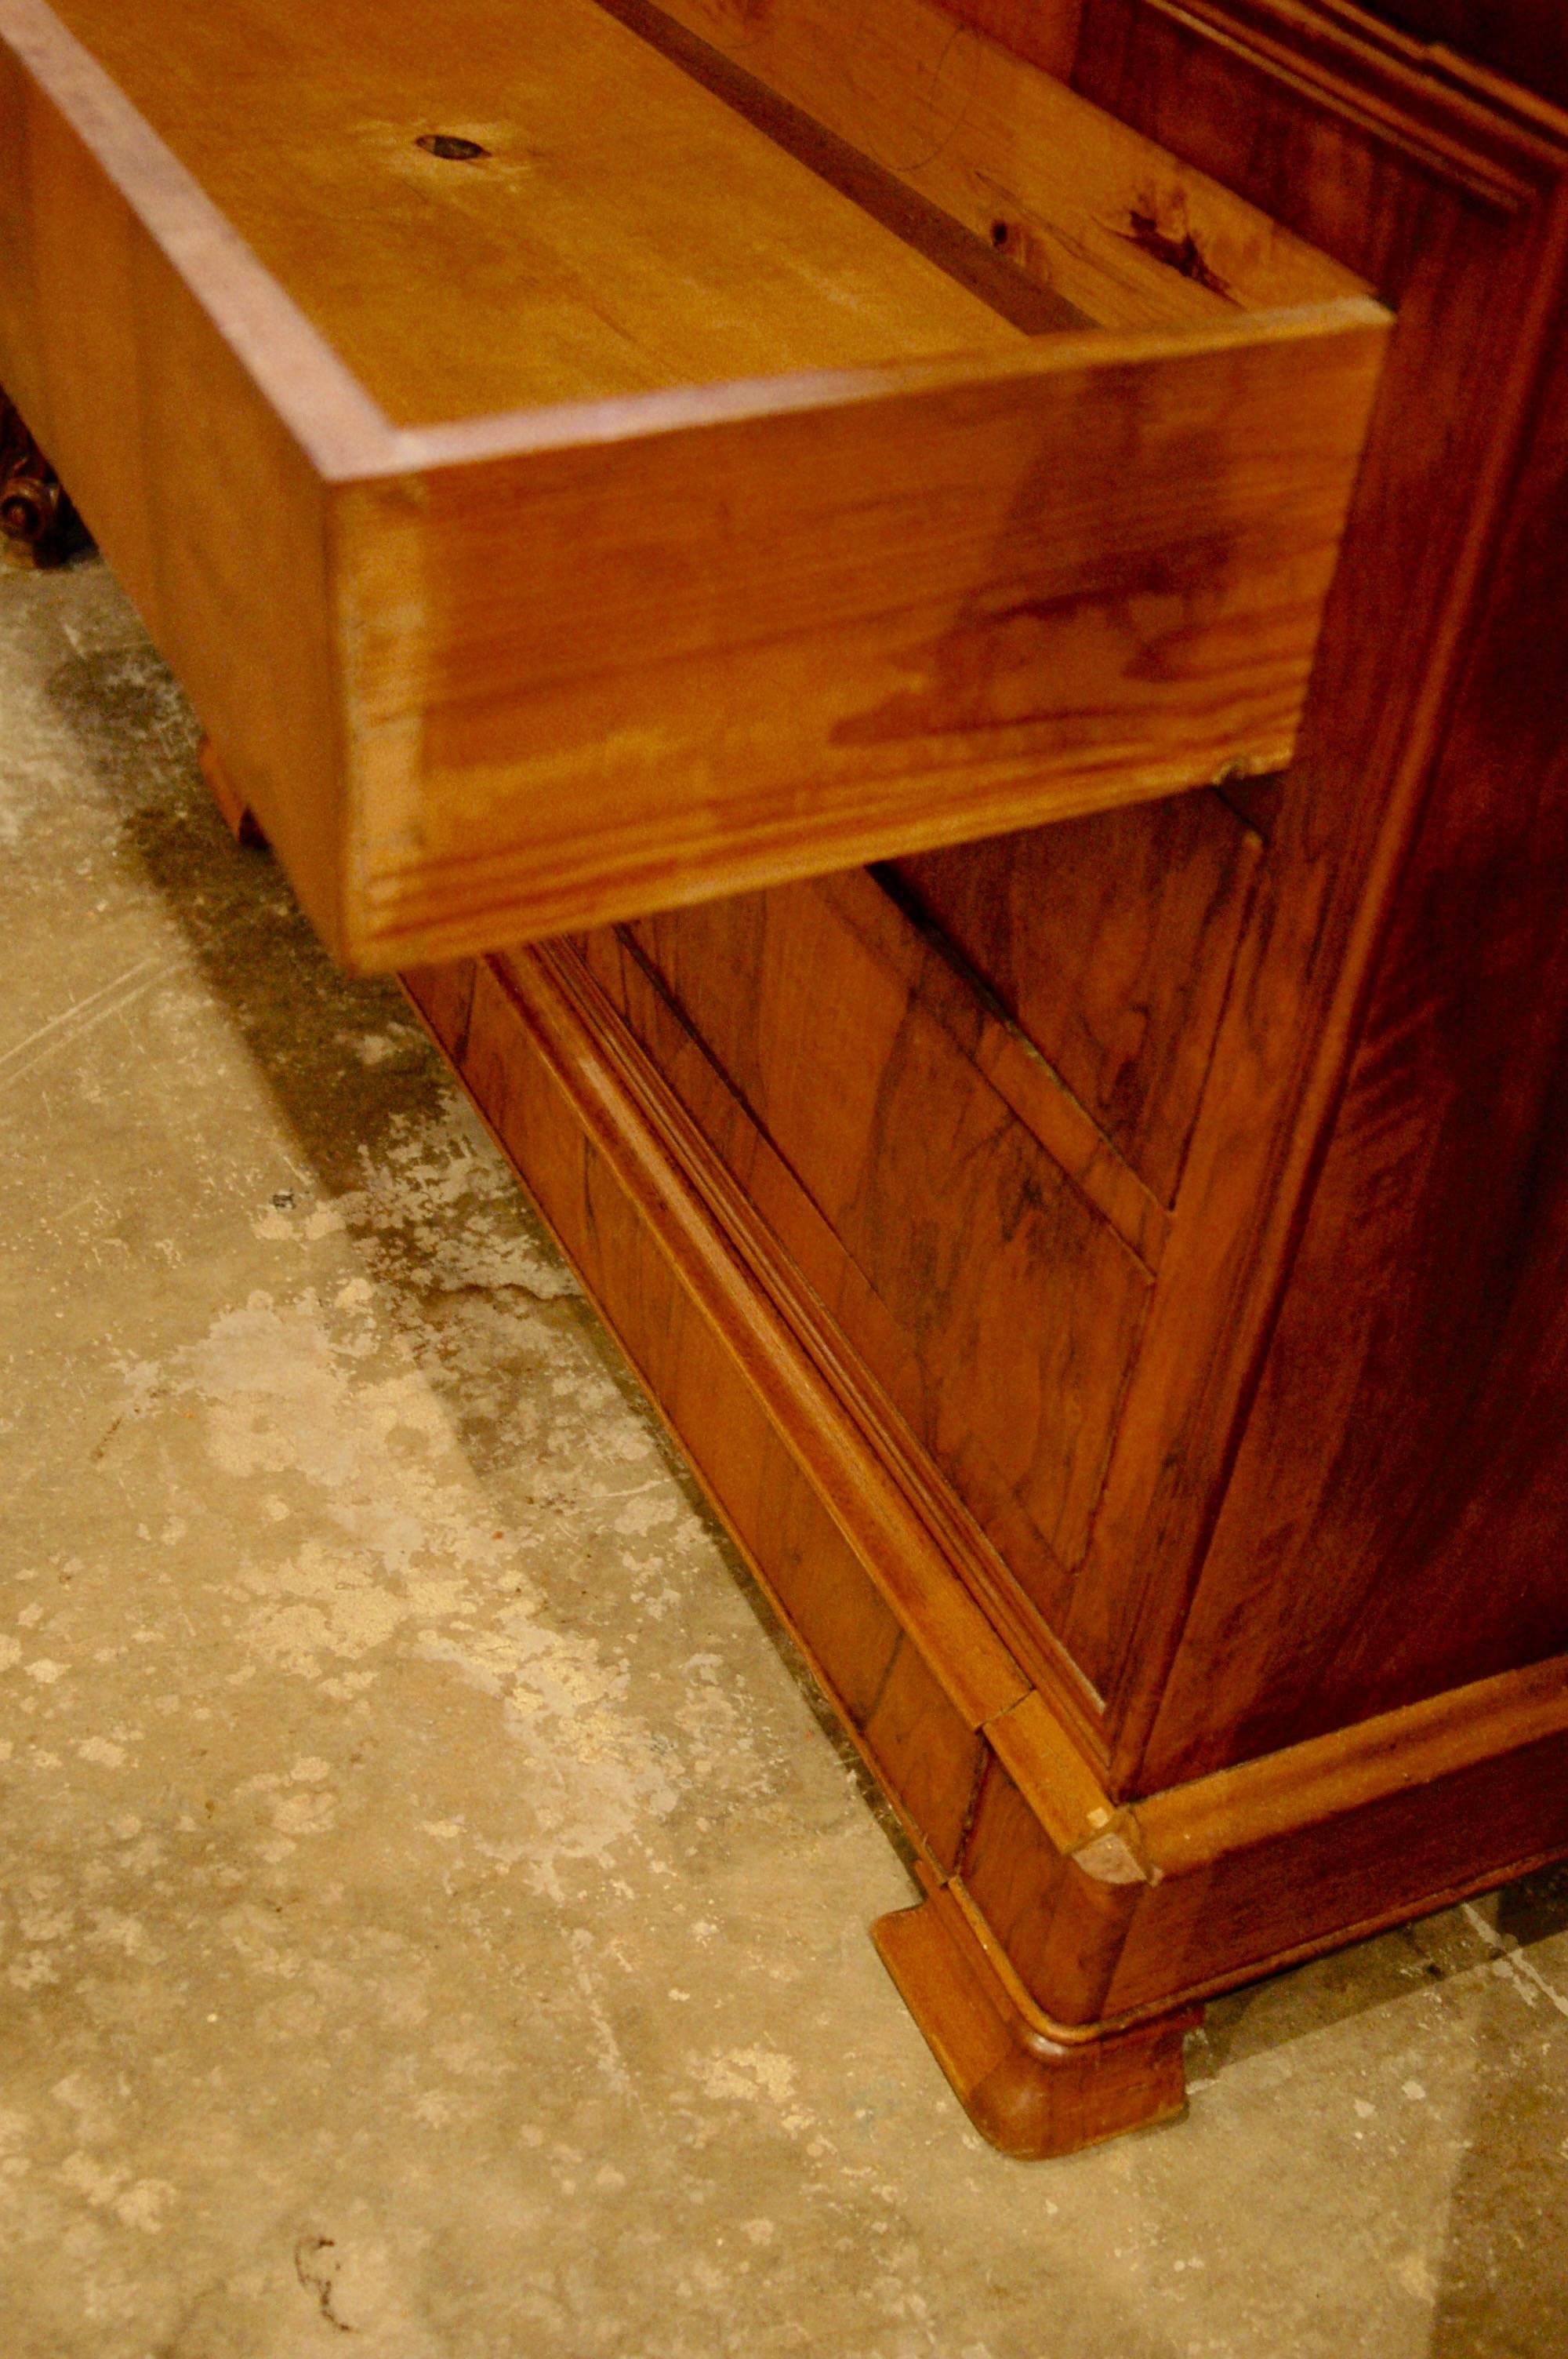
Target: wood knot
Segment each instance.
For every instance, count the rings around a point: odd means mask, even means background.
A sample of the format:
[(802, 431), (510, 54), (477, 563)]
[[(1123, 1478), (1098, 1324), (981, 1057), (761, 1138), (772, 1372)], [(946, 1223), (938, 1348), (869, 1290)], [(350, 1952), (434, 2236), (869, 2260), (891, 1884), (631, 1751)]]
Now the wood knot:
[(414, 143), (422, 150), (443, 160), (476, 161), (488, 158), (492, 152), (476, 141), (461, 136), (434, 133), (421, 136)]

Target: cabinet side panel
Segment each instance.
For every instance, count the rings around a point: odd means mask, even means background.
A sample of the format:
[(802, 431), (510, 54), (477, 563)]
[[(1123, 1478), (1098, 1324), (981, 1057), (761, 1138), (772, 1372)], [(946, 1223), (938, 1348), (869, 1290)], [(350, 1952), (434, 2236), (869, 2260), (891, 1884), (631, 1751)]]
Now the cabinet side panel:
[[(1065, 1641), (1107, 1699), (1116, 1795), (1145, 1794), (1173, 1773), (1170, 1756), (1146, 1756), (1254, 1402), (1367, 1003), (1369, 978), (1464, 697), (1514, 478), (1540, 393), (1543, 334), (1563, 298), (1562, 127), (1441, 61), (1427, 69), (1354, 10), (1270, 0), (1087, 0), (1076, 82), (1369, 276), (1399, 305), (1397, 328), (1329, 604), (1298, 750), (1284, 782), (1187, 1159), (1171, 1236)], [(1214, 1655), (1187, 1694), (1217, 1738), (1249, 1710), (1248, 1669)], [(1561, 669), (1561, 641), (1528, 633), (1541, 681)], [(1303, 1620), (1314, 1614), (1310, 1579), (1295, 1592)], [(1254, 1599), (1273, 1576), (1254, 1560)]]
[(993, 1475), (982, 1435), (972, 1436), (969, 1456), (987, 1482), (988, 1515), (983, 1531), (900, 1414), (903, 1388), (914, 1377), (909, 1342), (830, 1225), (622, 929), (601, 929), (581, 939), (580, 957), (622, 1020), (745, 1197), (773, 1245), (806, 1281), (855, 1371), (858, 1385), (876, 1397), (875, 1420), (885, 1440), (897, 1427), (901, 1449), (922, 1487), (925, 1511), (941, 1526), (954, 1561), (1019, 1658), (1060, 1698), (1065, 1675), (1075, 1726), (1090, 1698), (1083, 1680), (1064, 1664), (1045, 1634), (1063, 1621), (1072, 1573), (1044, 1543), (1023, 1506)]
[[(1404, 875), (1295, 1273), (1157, 1734), (1148, 1774), (1156, 1784), (1267, 1751), (1415, 1699), (1568, 1650), (1568, 763), (1562, 683), (1568, 603), (1568, 343), (1559, 337), (1529, 460), (1519, 479), (1433, 797)], [(1220, 1667), (1239, 1704), (1231, 1726), (1214, 1728), (1206, 1701)]]

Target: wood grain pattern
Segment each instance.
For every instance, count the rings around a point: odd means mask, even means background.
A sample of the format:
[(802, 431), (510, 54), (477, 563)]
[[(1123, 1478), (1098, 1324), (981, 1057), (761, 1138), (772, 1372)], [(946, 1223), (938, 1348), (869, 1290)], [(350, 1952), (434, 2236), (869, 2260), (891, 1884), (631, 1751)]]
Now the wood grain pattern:
[[(1388, 929), (1294, 1276), (1150, 1756), (1161, 1782), (1295, 1741), (1455, 1682), (1568, 1650), (1568, 1500), (1563, 1455), (1568, 1412), (1568, 978), (1561, 916), (1568, 877), (1568, 759), (1552, 665), (1568, 626), (1563, 533), (1568, 516), (1568, 359), (1558, 331), (1546, 357), (1547, 385), (1485, 603), (1476, 612), (1464, 689)], [(1201, 1690), (1220, 1659), (1241, 1703), (1226, 1730), (1209, 1725)]]
[[(106, 338), (101, 348), (84, 341), (81, 358), (111, 363), (117, 387), (129, 364), (112, 329), (138, 296), (125, 276), (148, 248), (224, 343), (262, 400), (322, 476), (348, 465), (389, 462), (396, 440), (378, 409), (205, 192), (44, 0), (0, 0), (0, 39), (5, 57), (7, 199), (0, 212), (0, 248), (8, 302), (26, 303), (35, 280), (51, 288), (64, 322), (75, 272), (92, 259), (99, 276), (82, 282), (88, 296), (112, 300), (110, 320), (82, 319), (78, 332)], [(102, 453), (118, 456), (134, 444), (137, 417), (103, 403), (103, 417), (93, 416), (97, 387), (89, 370), (78, 380), (61, 368), (61, 386), (99, 428)], [(101, 234), (109, 218), (120, 224), (97, 255), (70, 234), (78, 194), (86, 207), (81, 227)], [(113, 481), (101, 454), (93, 480)], [(35, 337), (23, 354), (43, 361)]]
[[(1023, 1986), (1055, 2025), (1083, 2036), (1099, 2027), (1110, 2014), (1109, 1993), (1133, 1920), (1148, 1892), (1143, 1877), (1129, 1871), (1123, 1846), (1116, 1845), (1112, 1877), (1091, 1874), (1053, 1841), (1031, 1797), (995, 1752), (989, 1748), (980, 1789), (972, 1812), (960, 1872), (964, 1895), (997, 1951), (1011, 1962)], [(1179, 1970), (1171, 1977), (1175, 1997), (1184, 1978)]]
[[(712, 329), (709, 300), (622, 234), (619, 287), (658, 324), (663, 388), (398, 429), (310, 318), (308, 279), (273, 276), (231, 223), (275, 201), (300, 236), (298, 204), (348, 169), (345, 79), (358, 88), (357, 32), (341, 5), (287, 17), (309, 52), (338, 57), (289, 139), (228, 140), (192, 59), (235, 30), (190, 8), (189, 54), (143, 12), (72, 0), (73, 16), (200, 168), (195, 178), (42, 0), (0, 0), (14, 133), (0, 181), (0, 359), (330, 944), (363, 966), (428, 958), (1165, 792), (1289, 753), (1387, 331), (1385, 315), (1357, 301), (1119, 336), (1026, 338), (588, 1), (586, 60), (696, 147), (670, 204), (729, 204), (726, 158), (764, 157), (794, 190), (773, 377), (720, 385), (666, 382)], [(910, 332), (882, 366), (802, 374), (801, 287), (835, 280), (841, 232), (908, 293)], [(419, 273), (382, 257), (342, 293), (409, 370), (403, 416), (428, 416), (418, 373), (442, 342)], [(248, 0), (260, 114), (295, 98), (279, 0)], [(587, 186), (598, 111), (574, 103), (560, 169)], [(521, 35), (499, 0), (469, 0), (481, 54)], [(562, 266), (559, 355), (570, 355), (584, 282)], [(963, 314), (984, 331), (954, 358), (898, 358), (957, 337)], [(762, 333), (774, 303), (763, 272), (745, 300)], [(1076, 102), (1077, 143), (1120, 134)], [(571, 390), (603, 394), (606, 378), (589, 354)], [(404, 71), (409, 24), (399, 15), (386, 69)], [(341, 281), (326, 230), (313, 244), (326, 281)], [(600, 270), (589, 310), (617, 316)], [(462, 169), (414, 149), (416, 171)]]
[[(1037, 1763), (1016, 1747), (990, 1750), (959, 1874), (949, 1884), (997, 1977), (1049, 2037), (1069, 2041), (1149, 2018), (1525, 1872), (1568, 1848), (1568, 1660), (1559, 1658), (1164, 1791), (1118, 1811), (1103, 1850), (1081, 1843), (1070, 1853), (1047, 1829)], [(986, 1733), (1037, 1709), (1028, 1699)]]
[(1079, 330), (1094, 324), (1089, 314), (1065, 299), (1038, 271), (1030, 271), (992, 222), (979, 228), (966, 225), (924, 195), (910, 178), (888, 167), (746, 70), (746, 52), (719, 49), (652, 0), (594, 0), (602, 8), (819, 178), (1028, 335)]
[(899, 862), (895, 872), (1163, 1206), (1173, 1204), (1185, 1151), (1197, 1115), (1261, 846), (1217, 796), (1193, 796)]
[[(200, 213), (199, 191), (164, 189), (160, 161), (114, 115), (106, 126), (94, 112), (103, 95), (88, 62), (67, 51), (33, 61), (26, 41), (36, 11), (5, 0), (0, 32), (0, 369), (24, 416), (59, 464), (70, 492), (223, 752), (242, 796), (258, 811), (311, 917), (330, 940), (337, 940), (340, 883), (339, 731), (325, 565), (325, 499), (314, 460), (235, 350), (245, 341), (239, 316), (216, 318), (195, 298), (161, 241), (178, 245), (172, 214)], [(304, 418), (330, 421), (296, 390)], [(293, 356), (286, 342), (273, 363), (287, 375)], [(90, 126), (92, 147), (72, 125), (72, 114)]]
[(812, 1310), (751, 1213), (654, 1073), (615, 1050), (592, 984), (557, 954), (484, 962), (454, 984), (449, 969), (408, 975), (409, 990), (611, 1324), (910, 1830), (941, 1866), (955, 1861), (979, 1765), (979, 1727), (1025, 1691), (1025, 1682), (942, 1557), (897, 1479), (897, 1457), (847, 1414), (811, 1351)]
[(880, 0), (876, 7), (847, 11), (831, 0), (773, 0), (762, 10), (745, 0), (660, 0), (660, 7), (932, 201), (1100, 325), (1121, 328), (1202, 323), (1232, 307), (1260, 311), (1368, 291), (1363, 283), (1231, 193), (1087, 104), (1039, 63), (1047, 57), (1060, 72), (1064, 44), (1029, 57), (975, 28), (956, 35), (952, 15), (927, 0)]
[[(427, 8), (393, 0), (378, 9), (372, 40), (355, 0), (236, 0), (218, 13), (197, 0), (137, 8), (119, 0), (59, 0), (57, 13), (103, 66), (394, 423), (424, 424), (646, 389), (1016, 343), (1019, 332), (588, 0), (519, 7), (511, 0), (469, 0), (433, 41)], [(444, 160), (415, 144), (428, 133), (462, 135), (487, 151), (476, 160)]]
[(1136, 1810), (1143, 1842), (1162, 1880), (1145, 1888), (1106, 1995), (1108, 2015), (1170, 2004), (1174, 1961), (1187, 1994), (1197, 1997), (1235, 1978), (1244, 1958), (1255, 1973), (1515, 1876), (1568, 1850), (1568, 1660), (1560, 1658), (1400, 1711), (1152, 1798)]
[(1081, 1558), (1147, 1300), (1149, 1277), (962, 1052), (894, 963), (878, 955), (818, 888), (804, 886), (641, 921), (633, 932), (676, 1004), (853, 1262), (885, 1315), (873, 1324), (849, 1292), (838, 1304), (847, 1336), (1048, 1619), (1061, 1604), (1065, 1573)]
[[(1292, 49), (1293, 12), (1253, 0), (1173, 13), (1158, 0), (1134, 17), (1109, 0), (1087, 17), (1077, 77), (1153, 133), (1162, 125), (1199, 160), (1355, 263), (1376, 254), (1398, 281), (1399, 325), (1325, 627), (1298, 756), (1282, 782), (1251, 924), (1244, 939), (1182, 1186), (1197, 1217), (1175, 1220), (1120, 1431), (1141, 1440), (1114, 1461), (1065, 1639), (1107, 1699), (1119, 1792), (1164, 1784), (1177, 1755), (1144, 1757), (1279, 1310), (1327, 1125), (1343, 1086), (1367, 988), (1445, 735), (1461, 707), (1518, 466), (1551, 362), (1545, 330), (1563, 297), (1561, 179), (1566, 127), (1451, 68), (1417, 73), (1399, 47), (1318, 10)], [(1224, 1746), (1246, 1711), (1249, 1672), (1210, 1649), (1208, 1681), (1194, 1677), (1184, 1745)], [(1519, 608), (1515, 618), (1541, 679), (1551, 675), (1552, 632)], [(1320, 1332), (1335, 1332), (1348, 1306), (1331, 1282)], [(1234, 1560), (1256, 1588), (1267, 1570), (1246, 1542)], [(1389, 582), (1399, 581), (1399, 632), (1388, 635)], [(1306, 1390), (1323, 1378), (1298, 1363)]]
[(1003, 1527), (1021, 1543), (1003, 1552), (981, 1529), (899, 1415), (893, 1398), (871, 1371), (905, 1369), (911, 1354), (892, 1317), (801, 1182), (685, 1020), (624, 929), (603, 929), (574, 945), (631, 1034), (723, 1164), (768, 1234), (805, 1279), (841, 1341), (841, 1372), (853, 1369), (856, 1387), (877, 1397), (865, 1422), (888, 1439), (902, 1428), (908, 1434), (903, 1477), (951, 1566), (1033, 1682), (1045, 1688), (1087, 1759), (1098, 1757), (1098, 1701), (1054, 1639), (1041, 1614), (1060, 1593), (1064, 1571), (1052, 1561), (1050, 1577), (1025, 1588), (1018, 1568), (1040, 1559), (1041, 1544), (1014, 1508)]
[[(987, 982), (903, 886), (897, 864), (817, 880), (816, 890), (873, 955), (901, 976), (908, 989), (1039, 1142), (1087, 1202), (1150, 1273), (1156, 1271), (1169, 1233), (1170, 1220), (1151, 1191), (1014, 1020)], [(1157, 811), (1170, 805), (1138, 807)]]
[[(1101, 1506), (1060, 1627), (1106, 1698), (1099, 1734), (1043, 1684), (987, 1716), (963, 1845), (941, 1903), (906, 1924), (912, 1998), (968, 2098), (1009, 2059), (1008, 2010), (1060, 2046), (1122, 2031), (1242, 1979), (1515, 1874), (1568, 1848), (1568, 1660), (1530, 1658), (1563, 1642), (1563, 1157), (1568, 984), (1560, 940), (1565, 788), (1553, 666), (1564, 626), (1561, 533), (1568, 501), (1568, 358), (1560, 324), (1568, 274), (1568, 125), (1445, 60), (1431, 67), (1346, 11), (1232, 0), (1087, 1), (1075, 67), (1079, 82), (1398, 292), (1400, 323), (1321, 647), (1300, 756), (1271, 792), (1266, 847), (1250, 846), (1251, 904), (1218, 925), (1229, 987), (1180, 998), (1216, 898), (1169, 879), (1171, 931), (1146, 859), (1142, 906), (1119, 907), (1173, 1049), (1191, 1060), (1152, 1156), (1175, 1190)], [(777, 989), (768, 1028), (795, 1041), (787, 1164), (828, 1153), (840, 1111), (805, 1090), (816, 1011), (854, 998), (858, 952), (819, 929), (815, 964)], [(1062, 928), (1054, 1001), (1032, 954), (1019, 964), (1062, 1041), (1096, 1041), (1094, 859), (1051, 906), (1048, 846), (1039, 853), (1041, 933)], [(699, 1019), (718, 1090), (760, 1098), (752, 1023), (762, 967), (713, 955)], [(1008, 939), (1010, 875), (986, 849), (953, 855), (948, 917), (968, 953)], [(676, 945), (744, 922), (715, 912), (638, 930), (678, 1000)], [(985, 1962), (978, 2000), (931, 1931), (961, 1921)], [(813, 887), (866, 944), (864, 885)], [(1004, 1380), (1004, 1343), (970, 1370), (976, 1397)], [(1062, 1283), (1083, 1270), (1082, 1248), (1063, 1248)], [(1091, 1054), (1079, 1085), (1108, 1102)], [(1015, 1362), (1040, 1340), (1021, 1321)]]
[(872, 1930), (884, 1963), (975, 2125), (1000, 2151), (1022, 2159), (1041, 2159), (1076, 2152), (1132, 2129), (1175, 2118), (1184, 2108), (1184, 2037), (1201, 2018), (1196, 2008), (1086, 2043), (1065, 2045), (1040, 2032), (991, 1965), (950, 1889), (942, 1889), (912, 1909), (882, 1918)]
[[(1133, 1803), (1119, 1805), (1054, 1704), (993, 1650), (980, 1673), (979, 1625), (957, 1573), (889, 1497), (903, 1481), (895, 1453), (853, 1405), (853, 1372), (827, 1347), (809, 1373), (797, 1357), (810, 1312), (782, 1313), (791, 1285), (762, 1227), (715, 1177), (695, 1132), (559, 953), (531, 952), (408, 977), (413, 994), (612, 1319), (664, 1411), (922, 1848), (942, 1907), (907, 1934), (923, 1954), (893, 1968), (944, 2063), (984, 2127), (1005, 2139), (1017, 2046), (1069, 2048), (1166, 2017), (1237, 1982), (1522, 1870), (1568, 1846), (1568, 1659), (1506, 1675)], [(955, 1942), (979, 1991), (954, 1992), (948, 1976)], [(925, 1950), (934, 1919), (945, 1926), (946, 1967)], [(808, 1416), (784, 1414), (782, 1386), (811, 1403)], [(975, 2098), (993, 2070), (997, 2106)]]
[[(157, 617), (222, 706), (215, 725), (245, 798), (357, 956), (376, 961), (768, 884), (632, 933), (413, 977), (415, 994), (622, 1336), (920, 1847), (938, 1900), (891, 1938), (972, 2102), (1032, 2039), (1066, 2049), (1146, 2024), (1166, 2071), (1173, 2007), (1568, 1848), (1568, 779), (1557, 691), (1568, 520), (1568, 120), (1326, 0), (977, 0), (968, 17), (1069, 73), (1086, 108), (1048, 102), (1095, 171), (1133, 153), (1105, 114), (1180, 159), (1165, 185), (1198, 207), (1204, 177), (1400, 307), (1245, 315), (1203, 277), (1240, 213), (1152, 214), (1130, 283), (1195, 290), (1207, 320), (395, 430), (33, 0), (0, 0), (0, 368), (63, 462), (76, 455)], [(931, 203), (976, 204), (991, 98), (951, 107), (957, 85), (1048, 106), (989, 38), (891, 0), (871, 37), (801, 0), (748, 21), (839, 86), (863, 131), (951, 119)], [(1213, 798), (1049, 847), (910, 866), (927, 930), (871, 877), (786, 881), (1292, 759), (1272, 791), (1266, 847)], [(300, 566), (287, 616), (265, 611), (245, 501), (265, 502), (265, 567)]]
[(946, 13), (987, 36), (1004, 49), (1065, 83), (1070, 82), (1081, 34), (1084, 0), (941, 0)]
[(1459, 201), (1491, 217), (1492, 234), (1550, 197), (1561, 169), (1561, 124), (1527, 95), (1441, 52), (1421, 51), (1341, 0), (1292, 7), (1283, 0), (1094, 0), (1083, 16), (1070, 79), (1085, 96), (1201, 167), (1342, 261), (1390, 300), (1400, 301), (1412, 273), (1429, 267), (1445, 235), (1444, 211)]
[(342, 486), (334, 502), (360, 841), (355, 957), (374, 965), (573, 927), (1159, 793), (1288, 757), (1384, 338), (1382, 320), (1354, 305), (1147, 340), (1048, 338), (1011, 361), (810, 386), (808, 406)]

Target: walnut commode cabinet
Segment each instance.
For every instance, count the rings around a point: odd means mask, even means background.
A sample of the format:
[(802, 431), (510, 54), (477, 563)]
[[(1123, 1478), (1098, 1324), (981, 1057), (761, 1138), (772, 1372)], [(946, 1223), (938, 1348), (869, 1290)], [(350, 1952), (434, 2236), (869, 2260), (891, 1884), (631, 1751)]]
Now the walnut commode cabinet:
[(976, 2122), (1014, 2152), (1058, 2153), (1178, 2108), (1183, 2035), (1208, 1995), (1568, 1851), (1568, 116), (1335, 0), (0, 0), (0, 375), (194, 699), (232, 809), (253, 811), (330, 947), (358, 969), (395, 969), (524, 1177), (910, 1832), (927, 1897), (877, 1929), (885, 1961)]

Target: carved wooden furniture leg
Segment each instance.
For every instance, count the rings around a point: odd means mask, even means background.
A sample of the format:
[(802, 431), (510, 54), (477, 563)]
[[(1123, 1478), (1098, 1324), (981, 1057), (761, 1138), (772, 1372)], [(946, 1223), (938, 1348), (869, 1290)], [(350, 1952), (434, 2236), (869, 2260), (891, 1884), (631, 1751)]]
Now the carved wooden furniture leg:
[(911, 2013), (978, 2130), (1002, 2152), (1025, 2160), (1065, 2156), (1132, 2129), (1175, 2118), (1185, 2110), (1184, 2040), (1203, 2018), (1197, 2005), (1089, 2038), (1047, 2022), (1000, 1956), (983, 1944), (952, 1886), (945, 1885), (915, 1907), (882, 1917), (872, 1929), (879, 1952)]
[(85, 532), (52, 467), (33, 438), (18, 411), (0, 388), (0, 531), (9, 541), (27, 548), (40, 565), (55, 564), (86, 541)]
[(253, 810), (232, 779), (211, 737), (204, 734), (199, 748), (198, 760), (201, 775), (223, 821), (239, 844), (250, 848), (264, 848), (267, 840)]

